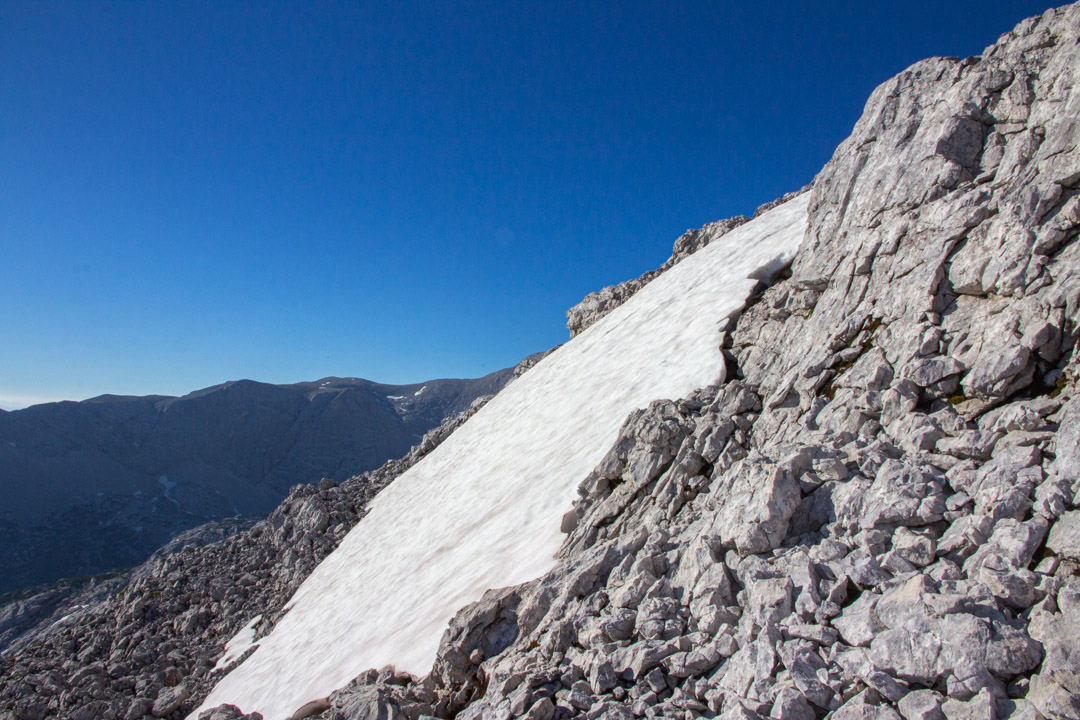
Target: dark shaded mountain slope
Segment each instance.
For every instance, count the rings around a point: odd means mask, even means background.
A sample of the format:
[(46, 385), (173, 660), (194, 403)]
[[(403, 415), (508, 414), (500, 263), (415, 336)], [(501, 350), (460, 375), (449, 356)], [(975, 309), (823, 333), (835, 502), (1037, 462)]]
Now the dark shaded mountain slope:
[(274, 385), (245, 380), (230, 382), (177, 398), (162, 396), (130, 397), (106, 395), (80, 402), (51, 403), (0, 414), (0, 591), (139, 563), (176, 533), (212, 519), (269, 513), (285, 496), (290, 486), (327, 477), (340, 481), (376, 467), (407, 452), (430, 429), (469, 407), (476, 397), (497, 392), (513, 373), (509, 368), (475, 380), (442, 379), (405, 386), (386, 385), (355, 378), (331, 378), (289, 385)]

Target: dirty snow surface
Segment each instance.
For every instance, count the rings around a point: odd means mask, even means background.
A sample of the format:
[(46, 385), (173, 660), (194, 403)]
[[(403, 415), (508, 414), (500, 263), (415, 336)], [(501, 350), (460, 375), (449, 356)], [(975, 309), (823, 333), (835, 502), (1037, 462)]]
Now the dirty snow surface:
[(523, 583), (550, 570), (561, 542), (560, 519), (571, 507), (578, 485), (604, 456), (629, 413), (657, 399), (678, 398), (722, 378), (721, 331), (726, 318), (739, 311), (763, 268), (776, 269), (793, 256), (806, 228), (807, 193), (732, 231), (652, 281), (622, 305), (510, 384), (447, 440), (373, 499), (369, 513), (289, 600), (289, 611), (250, 657), (219, 682), (199, 711), (225, 703), (263, 713), (267, 720), (283, 720), (307, 702), (327, 695), (367, 669), (391, 665), (420, 676), (429, 672), (443, 631), (458, 609), (479, 599), (486, 589)]

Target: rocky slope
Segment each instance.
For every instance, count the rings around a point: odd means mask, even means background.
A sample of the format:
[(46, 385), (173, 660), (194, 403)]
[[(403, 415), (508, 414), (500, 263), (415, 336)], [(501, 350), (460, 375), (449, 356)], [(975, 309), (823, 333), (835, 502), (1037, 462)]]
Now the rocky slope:
[(570, 717), (881, 718), (1080, 718), (1080, 512), (1077, 508), (1080, 414), (1074, 354), (1080, 285), (1078, 182), (1080, 178), (1080, 5), (1028, 20), (977, 59), (928, 59), (877, 89), (854, 131), (813, 183), (809, 235), (786, 280), (766, 290), (739, 319), (728, 346), (741, 377), (680, 400), (657, 402), (628, 420), (621, 439), (581, 487), (577, 526), (567, 538), (560, 567), (530, 584), (496, 590), (460, 613), (446, 634), (431, 676), (414, 680), (374, 670), (331, 698), (323, 717)]
[[(293, 718), (551, 718), (722, 717), (730, 720), (1080, 718), (1080, 408), (1075, 351), (1080, 310), (1080, 4), (1025, 21), (978, 58), (924, 60), (876, 90), (856, 128), (812, 184), (808, 233), (787, 278), (758, 294), (727, 334), (728, 380), (679, 399), (659, 400), (629, 417), (617, 443), (586, 479), (556, 569), (530, 583), (495, 590), (460, 612), (445, 633), (432, 673), (419, 679), (388, 668), (372, 669), (326, 699), (299, 708)], [(180, 717), (196, 705), (229, 633), (265, 606), (239, 597), (261, 583), (285, 589), (309, 566), (295, 555), (334, 542), (336, 524), (306, 523), (299, 542), (283, 532), (276, 562), (260, 558), (216, 599), (198, 582), (207, 550), (180, 553), (83, 625), (64, 629), (0, 665), (0, 711), (16, 717)], [(276, 532), (270, 521), (246, 537), (267, 544)], [(217, 708), (203, 716), (215, 720), (242, 717), (234, 708)], [(283, 519), (309, 516), (301, 507), (286, 504)], [(217, 562), (236, 562), (223, 544)]]
[(494, 393), (512, 376), (509, 369), (474, 380), (438, 380), (407, 386), (390, 386), (353, 378), (332, 378), (291, 385), (272, 385), (250, 381), (230, 382), (177, 398), (104, 396), (85, 401), (39, 405), (0, 416), (0, 567), (0, 593), (62, 578), (93, 574), (141, 562), (173, 535), (209, 520), (241, 514), (266, 515), (279, 504), (292, 484), (329, 478), (339, 482), (404, 454), (424, 433), (464, 410), (477, 397)]
[(0, 717), (86, 720), (182, 716), (182, 709), (208, 692), (213, 678), (233, 666), (239, 657), (221, 663), (224, 646), (255, 615), (261, 620), (255, 629), (260, 636), (270, 631), (294, 591), (365, 513), (366, 504), (383, 487), (434, 449), (491, 397), (483, 395), (465, 411), (429, 433), (402, 458), (338, 484), (326, 478), (316, 486), (299, 484), (270, 516), (246, 530), (216, 523), (185, 533), (134, 570), (53, 602), (50, 616), (30, 615), (35, 609), (8, 605), (9, 645), (0, 659)]

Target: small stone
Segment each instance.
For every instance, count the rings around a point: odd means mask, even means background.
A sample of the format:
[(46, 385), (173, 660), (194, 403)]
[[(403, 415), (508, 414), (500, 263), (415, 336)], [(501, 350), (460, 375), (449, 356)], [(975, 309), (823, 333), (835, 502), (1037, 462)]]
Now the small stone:
[(607, 659), (598, 659), (593, 664), (590, 669), (588, 680), (589, 684), (594, 695), (599, 695), (605, 693), (619, 683), (611, 661)]
[(583, 710), (588, 710), (595, 702), (595, 698), (575, 687), (571, 689), (567, 697), (567, 702), (574, 707)]
[(166, 717), (179, 708), (190, 695), (190, 690), (186, 685), (181, 684), (171, 687), (165, 687), (158, 694), (151, 709), (151, 713), (156, 717)]
[(1063, 514), (1058, 518), (1050, 532), (1047, 542), (1047, 547), (1059, 556), (1074, 560), (1080, 560), (1080, 510), (1075, 510)]
[[(127, 709), (123, 716), (123, 720), (141, 720), (146, 714), (150, 712), (154, 702), (146, 698), (136, 698), (129, 704)], [(225, 717), (215, 717), (210, 715), (207, 720), (232, 720)], [(204, 716), (209, 714), (205, 712), (199, 715), (199, 720), (204, 720)]]
[(997, 703), (989, 689), (983, 689), (978, 695), (968, 701), (964, 701), (951, 698), (945, 701), (941, 708), (946, 720), (997, 720)]
[(788, 687), (782, 689), (778, 692), (771, 709), (769, 715), (776, 720), (812, 720), (816, 717), (813, 709), (803, 696), (796, 689)]
[(562, 517), (560, 525), (560, 532), (567, 534), (573, 532), (576, 528), (578, 524), (578, 516), (576, 510), (569, 510)]
[(947, 720), (940, 706), (946, 700), (942, 695), (933, 690), (913, 690), (898, 701), (897, 707), (904, 720)]
[(555, 713), (555, 706), (550, 698), (544, 697), (533, 704), (522, 718), (522, 720), (552, 720)]
[(898, 527), (893, 536), (893, 550), (899, 555), (916, 567), (923, 567), (933, 562), (936, 558), (936, 544), (933, 539), (904, 527)]

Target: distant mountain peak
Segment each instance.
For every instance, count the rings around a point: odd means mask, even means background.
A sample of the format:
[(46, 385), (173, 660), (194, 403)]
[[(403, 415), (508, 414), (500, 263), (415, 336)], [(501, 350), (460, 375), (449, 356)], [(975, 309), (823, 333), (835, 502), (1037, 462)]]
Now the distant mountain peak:
[[(87, 400), (40, 405), (0, 415), (0, 491), (5, 499), (0, 515), (0, 592), (62, 577), (89, 574), (139, 562), (175, 533), (206, 521), (237, 514), (264, 514), (276, 507), (291, 486), (327, 477), (340, 481), (403, 455), (428, 431), (468, 408), (475, 398), (497, 392), (513, 374), (510, 368), (478, 379), (429, 381), (430, 390), (416, 397), (416, 385), (392, 386), (358, 378), (327, 377), (313, 382), (278, 385), (247, 379), (232, 380), (176, 397), (160, 395), (134, 396), (104, 394)], [(386, 398), (397, 393), (410, 402), (396, 403)]]

